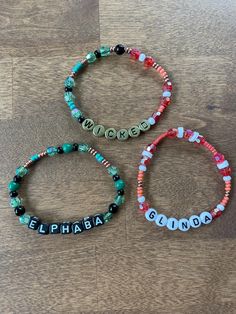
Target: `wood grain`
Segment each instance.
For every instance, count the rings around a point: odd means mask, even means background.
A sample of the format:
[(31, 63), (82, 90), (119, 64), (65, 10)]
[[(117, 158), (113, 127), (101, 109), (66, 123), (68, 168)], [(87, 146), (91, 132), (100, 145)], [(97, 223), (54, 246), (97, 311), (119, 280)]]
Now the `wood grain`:
[[(164, 2), (151, 0), (133, 2), (126, 0), (14, 1), (2, 1), (0, 16), (0, 145), (1, 149), (0, 160), (1, 217), (0, 222), (0, 295), (1, 313), (89, 313), (110, 314), (199, 313), (230, 314), (236, 313), (236, 260), (235, 199), (234, 195), (223, 216), (210, 226), (186, 233), (170, 232), (147, 223), (137, 210), (135, 190), (137, 167), (143, 146), (167, 129), (181, 125), (198, 130), (229, 159), (233, 169), (236, 168), (235, 129), (236, 125), (235, 104), (235, 20), (236, 6), (234, 1), (214, 1)], [(103, 228), (75, 236), (54, 236), (42, 237), (20, 225), (9, 208), (6, 186), (16, 167), (25, 162), (32, 153), (38, 152), (50, 145), (68, 142), (87, 142), (99, 149), (113, 164), (118, 166), (127, 184), (126, 203), (115, 218)], [(96, 139), (72, 120), (63, 100), (63, 81), (74, 62), (101, 44), (114, 44), (118, 42), (137, 47), (152, 55), (168, 69), (174, 85), (174, 100), (157, 127), (143, 136), (123, 143)], [(24, 182), (22, 190), (26, 207), (33, 213), (50, 222), (76, 219), (105, 209), (112, 200), (114, 192), (110, 179), (99, 165), (86, 155), (69, 154), (45, 160), (38, 164)], [(161, 93), (161, 80), (153, 71), (146, 71), (137, 63), (131, 63), (127, 57), (112, 56), (93, 65), (78, 78), (76, 92), (83, 111), (98, 122), (107, 126), (128, 127), (154, 111)], [(179, 217), (210, 208), (219, 200), (223, 192), (222, 182), (207, 152), (185, 143), (168, 140), (162, 144), (146, 178), (145, 189), (148, 198), (154, 206), (167, 214)]]

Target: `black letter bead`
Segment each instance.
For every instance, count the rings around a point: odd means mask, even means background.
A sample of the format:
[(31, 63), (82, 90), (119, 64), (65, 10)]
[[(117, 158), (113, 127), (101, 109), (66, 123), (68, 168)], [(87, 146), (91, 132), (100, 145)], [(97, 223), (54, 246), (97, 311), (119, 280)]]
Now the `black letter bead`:
[(116, 181), (118, 181), (120, 178), (120, 176), (116, 174), (116, 175), (113, 176), (113, 180)]
[(49, 233), (52, 234), (56, 234), (60, 233), (60, 224), (54, 223), (53, 223), (49, 225)]
[(18, 183), (22, 181), (22, 178), (19, 176), (17, 175), (13, 177), (13, 181)]
[(40, 221), (38, 217), (32, 216), (31, 215), (30, 220), (28, 224), (28, 228), (35, 230), (37, 230), (39, 225), (40, 225)]
[(9, 192), (9, 196), (12, 197), (10, 198), (18, 196), (18, 192), (16, 191), (13, 191)]
[(124, 190), (122, 189), (120, 190), (118, 190), (117, 193), (119, 195), (124, 195)]
[(100, 226), (104, 224), (104, 219), (103, 215), (99, 214), (98, 214), (94, 216), (93, 219), (94, 225), (95, 227)]
[(38, 233), (41, 234), (46, 234), (44, 235), (48, 234), (49, 230), (49, 225), (47, 223), (43, 223), (39, 225), (38, 229)]
[(85, 119), (86, 118), (82, 116), (77, 119), (79, 123), (83, 123), (83, 122)]
[(89, 230), (93, 228), (94, 227), (93, 218), (94, 217), (85, 217), (83, 220), (83, 224), (84, 230)]
[(61, 146), (60, 145), (57, 149), (58, 154), (63, 154), (64, 152)]
[(71, 223), (69, 222), (65, 222), (60, 225), (60, 230), (61, 234), (67, 234), (71, 233)]
[(20, 216), (24, 214), (25, 213), (25, 209), (24, 206), (19, 206), (14, 209), (16, 216)]
[(119, 206), (117, 204), (113, 203), (109, 205), (109, 212), (112, 213), (116, 213), (118, 210)]
[(72, 231), (74, 234), (78, 234), (83, 232), (83, 230), (84, 230), (82, 221), (77, 221), (73, 223), (72, 226)]
[(73, 145), (73, 151), (78, 151), (78, 145), (79, 144), (75, 143)]
[(121, 55), (125, 53), (125, 47), (121, 44), (119, 44), (115, 46), (114, 50), (117, 55)]
[(95, 50), (94, 53), (96, 57), (96, 58), (100, 58), (101, 57), (101, 53), (97, 50)]

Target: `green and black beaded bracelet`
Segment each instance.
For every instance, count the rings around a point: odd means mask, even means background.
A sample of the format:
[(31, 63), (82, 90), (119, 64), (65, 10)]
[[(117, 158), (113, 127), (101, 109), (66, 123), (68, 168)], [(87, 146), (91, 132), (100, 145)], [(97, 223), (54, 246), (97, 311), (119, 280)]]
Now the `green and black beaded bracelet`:
[[(49, 147), (44, 151), (38, 154), (33, 155), (24, 165), (17, 168), (16, 170), (16, 174), (13, 179), (8, 185), (10, 200), (10, 205), (14, 210), (15, 213), (19, 218), (20, 223), (27, 225), (29, 229), (37, 230), (39, 234), (45, 235), (48, 234), (71, 234), (69, 233), (78, 234), (86, 230), (90, 230), (94, 227), (100, 226), (110, 221), (112, 217), (118, 210), (119, 206), (123, 204), (125, 199), (124, 194), (124, 189), (125, 185), (124, 181), (120, 178), (118, 169), (110, 164), (98, 151), (86, 144), (81, 144), (75, 143), (73, 144), (65, 143), (58, 147)], [(113, 179), (116, 191), (116, 195), (113, 203), (110, 204), (106, 212), (83, 218), (83, 219), (73, 222), (51, 223), (44, 223), (37, 217), (25, 213), (25, 208), (22, 203), (22, 199), (19, 197), (18, 192), (23, 177), (29, 173), (30, 166), (44, 157), (49, 156), (53, 156), (57, 154), (69, 153), (74, 151), (88, 153), (94, 156), (97, 161), (105, 166), (109, 174)]]
[[(121, 141), (126, 141), (129, 137), (134, 138), (139, 136), (143, 132), (147, 131), (159, 121), (164, 111), (171, 102), (172, 88), (172, 84), (167, 73), (162, 66), (161, 66), (151, 57), (146, 55), (135, 48), (130, 48), (119, 44), (114, 47), (102, 46), (93, 52), (89, 52), (83, 60), (76, 63), (72, 69), (70, 74), (66, 79), (64, 83), (65, 90), (64, 99), (70, 109), (72, 117), (80, 123), (81, 123), (84, 130), (91, 131), (95, 137), (100, 137), (105, 136), (108, 140), (117, 139)], [(75, 103), (75, 97), (72, 92), (75, 85), (75, 78), (86, 66), (96, 61), (97, 59), (109, 56), (109, 55), (114, 52), (118, 55), (128, 54), (132, 60), (136, 60), (142, 63), (145, 68), (152, 68), (161, 75), (164, 81), (162, 89), (162, 95), (160, 100), (160, 104), (152, 114), (136, 124), (128, 128), (122, 128), (117, 130), (113, 127), (109, 127), (107, 128), (100, 124), (95, 123), (94, 120), (84, 116), (82, 112)]]

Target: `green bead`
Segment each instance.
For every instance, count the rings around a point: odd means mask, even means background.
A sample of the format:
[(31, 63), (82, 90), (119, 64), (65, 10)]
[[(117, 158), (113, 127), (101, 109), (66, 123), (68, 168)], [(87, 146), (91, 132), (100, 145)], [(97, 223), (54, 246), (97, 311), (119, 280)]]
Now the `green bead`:
[(15, 191), (19, 189), (20, 188), (20, 184), (17, 182), (11, 181), (8, 185), (9, 192), (10, 191)]
[(13, 209), (14, 208), (21, 205), (21, 199), (18, 197), (14, 197), (16, 198), (11, 198), (10, 201), (10, 205)]
[(93, 52), (89, 52), (86, 56), (87, 61), (89, 62), (87, 63), (91, 63), (95, 62), (96, 58), (95, 54)]
[(115, 186), (116, 189), (119, 190), (123, 189), (125, 186), (125, 184), (123, 180), (120, 179), (114, 182)]
[(69, 78), (68, 76), (64, 82), (64, 86), (69, 88), (73, 88), (75, 86), (75, 82), (73, 78), (69, 76)]
[(23, 224), (27, 225), (29, 223), (30, 219), (30, 215), (26, 214), (24, 214), (19, 217), (19, 221), (22, 225)]
[(142, 120), (139, 125), (139, 129), (144, 132), (150, 129), (151, 126), (147, 120)]
[(86, 144), (82, 143), (78, 145), (78, 151), (83, 152), (88, 152), (88, 151), (90, 147), (88, 144)]
[(129, 136), (128, 131), (125, 129), (121, 129), (117, 132), (117, 136), (118, 140), (123, 141), (127, 140)]
[(140, 134), (140, 130), (138, 126), (131, 126), (133, 127), (129, 128), (128, 132), (131, 138), (132, 136), (134, 138), (139, 136)]
[(105, 132), (105, 137), (108, 139), (115, 139), (116, 137), (117, 132), (116, 131), (114, 128), (108, 128)]
[(108, 212), (107, 212), (104, 214), (103, 215), (105, 223), (109, 222), (112, 218), (112, 213)]
[(39, 160), (40, 158), (38, 154), (34, 154), (36, 155), (33, 155), (29, 158), (34, 162), (35, 162)]
[(96, 125), (93, 129), (93, 133), (95, 136), (100, 137), (104, 135), (105, 133), (105, 127), (102, 125)]
[(69, 153), (73, 151), (73, 145), (69, 143), (64, 143), (62, 146), (62, 148), (64, 152), (65, 153)]
[(97, 153), (95, 156), (96, 160), (100, 163), (103, 163), (101, 162), (105, 159), (104, 158), (101, 154)]
[(78, 109), (76, 108), (72, 110), (71, 113), (72, 117), (75, 119), (77, 119), (81, 117), (82, 116), (82, 112)]
[(52, 156), (56, 155), (57, 153), (57, 148), (52, 146), (53, 147), (49, 147), (46, 149), (47, 155), (51, 157)]
[(75, 97), (72, 92), (65, 92), (64, 95), (64, 100), (67, 102), (73, 101), (75, 98)]
[(125, 197), (123, 196), (117, 195), (114, 200), (114, 204), (115, 203), (119, 206), (123, 204), (125, 200)]
[(85, 130), (91, 131), (93, 129), (94, 125), (94, 121), (91, 119), (88, 118), (84, 120), (82, 124), (82, 128)]
[(108, 174), (112, 176), (117, 175), (115, 174), (119, 174), (119, 169), (118, 168), (114, 166), (110, 166), (107, 170), (108, 170)]
[(101, 56), (104, 56), (102, 57), (110, 55), (110, 47), (108, 46), (101, 46), (100, 49)]
[(28, 174), (29, 170), (23, 166), (21, 166), (17, 168), (15, 173), (17, 173), (15, 174), (21, 177), (26, 176), (24, 175)]
[(76, 64), (75, 65), (72, 69), (72, 72), (76, 73), (82, 69), (83, 69), (84, 65), (83, 63), (79, 62)]

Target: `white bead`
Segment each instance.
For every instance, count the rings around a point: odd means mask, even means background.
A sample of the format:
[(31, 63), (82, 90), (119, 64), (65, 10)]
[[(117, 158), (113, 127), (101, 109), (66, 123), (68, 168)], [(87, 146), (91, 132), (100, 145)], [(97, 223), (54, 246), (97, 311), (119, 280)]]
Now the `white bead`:
[(225, 168), (229, 166), (229, 164), (227, 160), (225, 160), (221, 163), (217, 164), (218, 169), (220, 169), (220, 170)]
[(231, 179), (231, 176), (224, 176), (223, 179), (225, 181), (231, 181), (232, 177)]
[(176, 218), (170, 217), (169, 219), (168, 217), (167, 224), (167, 228), (170, 230), (174, 230), (178, 229), (179, 223), (179, 222)]
[(219, 204), (215, 207), (221, 211), (224, 211), (225, 207), (221, 204)]
[(199, 135), (199, 133), (198, 132), (194, 132), (190, 137), (188, 140), (190, 142), (195, 142)]
[(146, 169), (147, 169), (145, 165), (140, 165), (139, 168), (140, 171), (146, 171)]
[(167, 220), (168, 220), (166, 216), (162, 214), (158, 214), (155, 221), (158, 226), (162, 227), (166, 225), (167, 224)]
[(179, 220), (179, 229), (180, 231), (184, 231), (184, 232), (189, 230), (190, 228), (190, 224), (188, 219), (184, 218), (183, 218)]
[(156, 123), (154, 118), (152, 117), (150, 117), (149, 116), (148, 121), (150, 125), (155, 125), (155, 123)]
[(200, 215), (201, 222), (204, 224), (208, 224), (211, 223), (212, 219), (212, 217), (210, 213), (205, 211), (204, 213), (203, 211)]
[(201, 226), (201, 221), (200, 217), (196, 215), (192, 215), (189, 219), (190, 226), (193, 228), (197, 228)]
[(184, 134), (184, 128), (182, 127), (178, 127), (178, 131), (177, 136), (179, 138), (183, 138)]
[(148, 157), (148, 158), (152, 158), (153, 154), (145, 150), (142, 152), (142, 155)]
[(162, 95), (164, 97), (171, 97), (171, 92), (169, 91), (164, 91)]
[(145, 197), (143, 196), (139, 197), (138, 198), (138, 202), (140, 203), (144, 203), (145, 201)]
[(139, 61), (141, 62), (145, 62), (144, 61), (146, 57), (146, 55), (142, 53), (141, 53), (139, 57)]
[(148, 221), (155, 221), (157, 216), (157, 213), (155, 209), (151, 208), (150, 208), (145, 212), (145, 216)]

